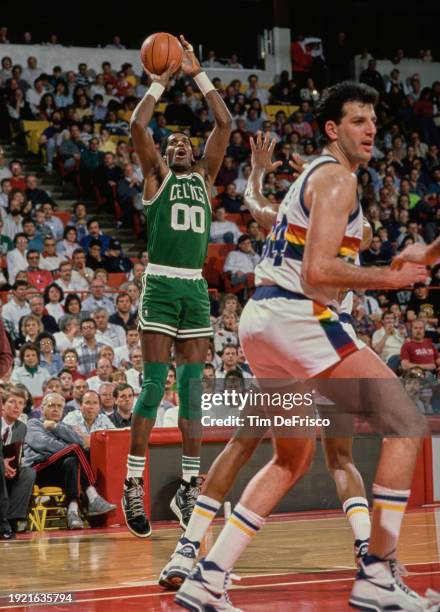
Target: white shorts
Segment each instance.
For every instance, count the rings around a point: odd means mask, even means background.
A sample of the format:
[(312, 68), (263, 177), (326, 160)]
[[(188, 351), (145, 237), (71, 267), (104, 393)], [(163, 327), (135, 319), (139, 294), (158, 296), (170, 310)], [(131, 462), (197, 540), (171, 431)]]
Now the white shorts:
[(351, 353), (365, 347), (364, 343), (356, 337), (355, 331), (350, 323), (341, 321), (340, 316), (331, 309), (303, 296), (276, 286), (262, 286), (257, 288), (252, 298), (247, 302), (240, 319), (239, 332), (240, 342), (250, 366), (255, 376), (260, 379), (297, 378), (309, 378), (317, 375), (338, 362)]

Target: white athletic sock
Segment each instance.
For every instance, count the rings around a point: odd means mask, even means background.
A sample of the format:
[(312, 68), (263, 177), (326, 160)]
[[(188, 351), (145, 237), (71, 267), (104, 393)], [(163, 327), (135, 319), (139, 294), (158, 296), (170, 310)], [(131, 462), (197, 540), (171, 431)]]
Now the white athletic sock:
[(85, 490), (89, 503), (91, 503), (98, 497), (98, 493), (95, 488), (94, 486), (90, 486)]
[(400, 531), (402, 522), (411, 490), (392, 490), (373, 483), (373, 511), (372, 532), (377, 536), (373, 539), (380, 541), (385, 551), (383, 559), (391, 559), (395, 558)]
[(221, 503), (214, 499), (200, 494), (195, 505), (185, 533), (180, 539), (176, 546), (175, 553), (189, 541), (199, 547), (202, 540), (218, 511), (221, 505)]
[(251, 540), (265, 523), (265, 519), (238, 503), (235, 507), (231, 515), (226, 524), (206, 558), (206, 561), (210, 561), (215, 563), (221, 568), (226, 571), (230, 571)]
[(69, 512), (71, 511), (78, 512), (78, 504), (76, 500), (73, 500), (69, 503), (67, 511)]
[(368, 502), (366, 498), (362, 497), (353, 497), (348, 499), (344, 502), (342, 507), (352, 529), (355, 540), (365, 541), (369, 539), (371, 531), (371, 524), (368, 507)]
[(199, 476), (200, 466), (200, 457), (196, 457), (186, 456), (182, 455), (182, 479), (186, 482), (190, 483), (192, 476)]
[(146, 461), (146, 457), (137, 456), (129, 454), (127, 458), (127, 479), (132, 478), (142, 478), (145, 466)]

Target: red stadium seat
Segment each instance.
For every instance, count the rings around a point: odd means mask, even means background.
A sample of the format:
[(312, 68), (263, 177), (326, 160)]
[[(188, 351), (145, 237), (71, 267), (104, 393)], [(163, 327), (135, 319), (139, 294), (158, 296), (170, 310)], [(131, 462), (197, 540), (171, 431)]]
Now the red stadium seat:
[(70, 220), (71, 214), (69, 211), (55, 211), (54, 214), (57, 217), (63, 222), (65, 228), (69, 221)]
[(127, 281), (127, 277), (125, 273), (121, 272), (118, 272), (114, 273), (109, 273), (108, 278), (108, 283), (109, 287), (117, 289), (119, 289), (122, 284)]
[(203, 274), (207, 281), (209, 286), (220, 289), (222, 285), (223, 268), (225, 259), (226, 259), (228, 253), (236, 248), (234, 244), (225, 244), (222, 243), (218, 244), (208, 244), (208, 251), (206, 261), (203, 270)]

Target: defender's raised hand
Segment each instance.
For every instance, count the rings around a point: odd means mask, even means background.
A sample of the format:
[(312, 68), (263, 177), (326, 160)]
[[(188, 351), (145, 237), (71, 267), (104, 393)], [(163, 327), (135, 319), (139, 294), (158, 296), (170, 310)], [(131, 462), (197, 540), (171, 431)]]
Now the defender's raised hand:
[(262, 169), (269, 173), (277, 170), (282, 165), (282, 161), (273, 162), (272, 159), (274, 149), (276, 145), (276, 139), (270, 139), (269, 133), (266, 133), (263, 140), (262, 132), (258, 130), (256, 139), (250, 137), (251, 152), (252, 150), (251, 164), (253, 169)]

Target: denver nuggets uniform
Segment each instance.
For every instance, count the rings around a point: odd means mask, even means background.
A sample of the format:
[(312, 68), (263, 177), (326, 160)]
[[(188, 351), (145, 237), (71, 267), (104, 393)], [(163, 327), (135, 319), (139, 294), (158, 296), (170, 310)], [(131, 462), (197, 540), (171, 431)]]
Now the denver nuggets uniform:
[[(331, 155), (323, 155), (314, 160), (290, 188), (279, 208), (276, 222), (266, 243), (263, 258), (255, 271), (257, 289), (243, 311), (240, 323), (240, 340), (252, 369), (258, 378), (268, 378), (281, 376), (308, 377), (315, 376), (336, 363), (352, 352), (361, 348), (365, 345), (358, 340), (350, 323), (341, 320), (340, 291), (332, 287), (308, 285), (301, 275), (302, 262), (309, 221), (309, 212), (304, 203), (304, 193), (308, 178), (317, 168), (329, 163), (340, 163)], [(355, 263), (362, 239), (362, 213), (359, 202), (353, 201), (353, 211), (350, 215), (338, 255), (351, 263)]]

